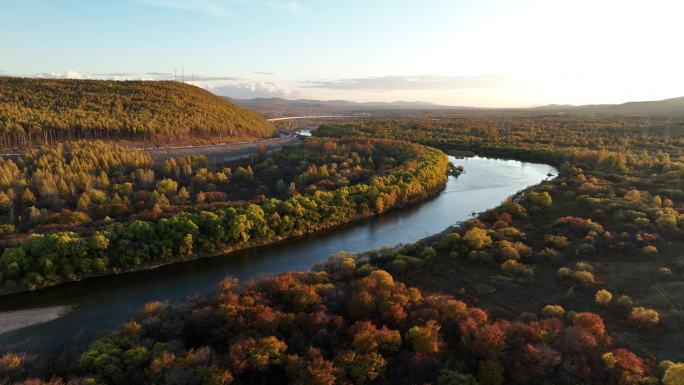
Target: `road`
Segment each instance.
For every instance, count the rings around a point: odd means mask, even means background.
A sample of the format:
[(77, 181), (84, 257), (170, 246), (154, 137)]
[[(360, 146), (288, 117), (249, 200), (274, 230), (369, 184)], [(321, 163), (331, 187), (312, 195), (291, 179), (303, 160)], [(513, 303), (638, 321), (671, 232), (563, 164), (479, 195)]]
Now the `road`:
[(348, 118), (352, 118), (360, 116), (346, 115), (313, 115), (309, 116), (299, 116), (283, 117), (266, 119), (269, 121), (274, 122), (292, 120), (316, 119), (325, 119)]
[[(229, 161), (244, 158), (256, 153), (260, 145), (265, 146), (267, 151), (272, 151), (286, 146), (298, 144), (300, 141), (296, 133), (284, 130), (279, 130), (279, 137), (253, 141), (249, 141), (233, 143), (223, 143), (211, 145), (195, 145), (181, 146), (139, 147), (138, 149), (150, 153), (156, 163), (174, 157), (193, 155), (204, 155), (213, 161)], [(320, 118), (343, 118), (346, 116), (293, 116), (289, 117), (272, 118), (267, 120), (273, 122), (291, 120), (313, 119)], [(12, 153), (0, 153), (0, 157), (15, 157), (23, 155), (20, 151)]]
[(162, 162), (167, 159), (172, 158), (193, 155), (203, 155), (207, 157), (210, 162), (222, 162), (235, 160), (247, 157), (257, 153), (259, 147), (263, 146), (267, 152), (280, 149), (286, 146), (298, 144), (300, 140), (295, 133), (281, 130), (278, 138), (272, 138), (254, 141), (250, 141), (234, 143), (224, 143), (212, 145), (183, 146), (167, 147), (153, 147), (141, 148), (139, 149), (148, 152), (157, 163)]

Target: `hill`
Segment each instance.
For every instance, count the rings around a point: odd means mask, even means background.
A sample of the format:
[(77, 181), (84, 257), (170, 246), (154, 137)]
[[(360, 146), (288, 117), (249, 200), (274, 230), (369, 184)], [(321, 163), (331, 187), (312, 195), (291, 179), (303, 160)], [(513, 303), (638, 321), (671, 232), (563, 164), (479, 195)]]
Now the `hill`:
[(278, 98), (233, 99), (223, 98), (244, 107), (271, 116), (319, 114), (382, 115), (404, 115), (408, 112), (414, 113), (418, 112), (463, 113), (472, 112), (531, 113), (562, 113), (566, 112), (579, 113), (590, 113), (606, 115), (642, 116), (665, 117), (684, 117), (684, 96), (665, 100), (632, 102), (621, 104), (579, 105), (555, 104), (525, 108), (486, 108), (462, 106), (448, 106), (425, 102), (407, 102), (403, 101), (387, 102), (369, 102), (363, 103), (340, 100), (312, 100), (308, 99), (290, 100)]
[(258, 114), (235, 105), (200, 88), (182, 83), (166, 81), (130, 81), (70, 80), (0, 77), (0, 146), (33, 145), (75, 139), (121, 139), (151, 142), (191, 142), (201, 140), (231, 140), (268, 137), (275, 133), (275, 128)]
[(386, 112), (397, 111), (450, 110), (475, 109), (471, 107), (457, 107), (440, 105), (432, 103), (415, 101), (413, 102), (402, 101), (388, 102), (355, 102), (343, 100), (312, 100), (308, 99), (290, 100), (275, 98), (233, 99), (225, 98), (245, 108), (248, 108), (265, 114), (278, 115), (320, 114), (333, 113), (337, 114), (375, 112), (379, 111)]
[(629, 102), (621, 104), (585, 105), (578, 106), (566, 105), (551, 105), (534, 108), (536, 110), (589, 113), (627, 115), (653, 116), (668, 117), (679, 117), (684, 116), (684, 97), (679, 97), (656, 101), (649, 101)]

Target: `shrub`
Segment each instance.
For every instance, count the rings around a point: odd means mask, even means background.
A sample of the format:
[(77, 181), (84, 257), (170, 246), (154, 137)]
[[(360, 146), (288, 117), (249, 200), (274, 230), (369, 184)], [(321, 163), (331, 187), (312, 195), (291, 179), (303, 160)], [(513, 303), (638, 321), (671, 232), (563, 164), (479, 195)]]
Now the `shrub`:
[(175, 181), (171, 179), (161, 179), (156, 185), (156, 189), (159, 193), (164, 194), (169, 194), (174, 193), (177, 191), (178, 187), (178, 183)]
[(614, 368), (617, 362), (617, 360), (613, 354), (612, 352), (605, 352), (601, 357), (603, 362), (606, 367), (606, 368), (610, 369)]
[(561, 318), (565, 315), (565, 311), (563, 307), (559, 305), (550, 304), (543, 307), (542, 312), (545, 316), (550, 317)]
[(152, 301), (154, 302), (149, 302), (144, 305), (142, 310), (140, 312), (140, 316), (142, 317), (146, 317), (157, 313), (166, 306), (165, 305), (165, 304), (159, 301)]
[(679, 363), (670, 366), (665, 372), (663, 376), (662, 381), (664, 385), (684, 385), (684, 363)]
[(539, 252), (539, 256), (547, 259), (551, 259), (552, 260), (558, 256), (558, 252), (554, 249), (549, 247), (545, 247), (542, 251)]
[(572, 274), (572, 270), (566, 267), (562, 267), (557, 270), (557, 276), (561, 279), (569, 278)]
[(595, 295), (595, 300), (597, 304), (604, 306), (611, 302), (613, 295), (608, 290), (602, 289), (598, 291), (597, 291)]
[(519, 259), (520, 257), (519, 253), (518, 252), (514, 247), (507, 245), (501, 245), (503, 246), (499, 246), (498, 252), (501, 257), (505, 260), (510, 260)]
[(408, 332), (406, 337), (407, 341), (415, 352), (426, 354), (435, 353), (439, 351), (439, 333), (440, 327), (435, 320), (429, 320), (424, 327), (416, 326), (412, 327)]
[(1, 224), (0, 227), (0, 236), (2, 235), (6, 235), (13, 234), (15, 231), (15, 226), (12, 224)]
[(665, 215), (657, 219), (656, 223), (658, 227), (659, 228), (666, 231), (676, 231), (677, 229), (677, 218), (673, 215)]
[(542, 208), (548, 208), (552, 206), (552, 198), (548, 192), (545, 191), (540, 193), (536, 192), (530, 192), (527, 196), (528, 201), (533, 205)]
[(533, 277), (534, 273), (533, 269), (513, 259), (503, 262), (500, 266), (501, 271), (508, 274), (526, 277)]
[(590, 272), (594, 270), (592, 266), (588, 263), (584, 262), (577, 262), (576, 265), (577, 270), (584, 271), (588, 271)]
[(633, 306), (633, 302), (631, 298), (627, 295), (622, 294), (617, 300), (617, 304), (622, 307), (626, 308), (630, 308)]
[(592, 285), (596, 283), (596, 280), (592, 272), (586, 271), (574, 271), (571, 276), (573, 280), (577, 281), (579, 283), (586, 285)]
[(462, 301), (458, 300), (452, 300), (447, 300), (446, 304), (443, 306), (442, 311), (445, 318), (449, 319), (453, 319), (462, 320), (468, 317), (468, 308), (466, 304)]
[(643, 307), (634, 307), (629, 316), (629, 322), (635, 326), (642, 328), (650, 327), (654, 326), (658, 324), (660, 320), (660, 314), (656, 310)]
[(22, 362), (21, 358), (17, 355), (12, 353), (6, 353), (0, 357), (0, 368), (6, 370), (14, 370), (20, 367)]
[(585, 256), (592, 256), (595, 254), (596, 250), (595, 246), (593, 244), (589, 243), (582, 243), (577, 247), (577, 251), (580, 255)]
[(556, 250), (549, 247), (545, 247), (542, 251), (539, 252), (539, 256), (546, 259), (553, 259), (557, 257), (558, 256), (558, 252)]
[(496, 229), (495, 238), (498, 240), (507, 240), (511, 241), (516, 240), (521, 240), (525, 239), (525, 233), (514, 227), (505, 227)]
[(479, 228), (472, 228), (466, 232), (463, 238), (468, 244), (471, 248), (476, 249), (481, 249), (492, 245), (492, 241), (486, 230)]
[(578, 313), (573, 317), (572, 322), (573, 326), (580, 328), (588, 332), (597, 337), (605, 335), (606, 330), (604, 322), (602, 318), (598, 314), (587, 312), (581, 312), (583, 313)]
[(646, 246), (641, 249), (642, 254), (649, 256), (655, 255), (658, 254), (658, 250), (655, 246), (649, 245), (650, 246)]
[(664, 360), (659, 362), (656, 368), (657, 372), (657, 373), (661, 378), (667, 369), (676, 364), (672, 361), (668, 360)]
[(468, 374), (463, 374), (459, 372), (453, 371), (446, 369), (442, 369), (439, 373), (439, 377), (437, 378), (436, 385), (478, 385), (477, 380), (472, 375)]

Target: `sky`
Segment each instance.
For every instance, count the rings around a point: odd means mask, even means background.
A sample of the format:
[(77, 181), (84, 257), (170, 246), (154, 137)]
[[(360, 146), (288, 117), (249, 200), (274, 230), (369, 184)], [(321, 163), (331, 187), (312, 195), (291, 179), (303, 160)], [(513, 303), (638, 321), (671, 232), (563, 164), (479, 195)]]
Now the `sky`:
[(679, 0), (467, 0), (24, 0), (0, 0), (0, 75), (63, 78), (183, 80), (222, 95), (238, 98), (270, 97), (372, 101), (424, 101), (456, 106), (521, 107), (549, 104), (617, 103), (684, 96), (683, 2)]

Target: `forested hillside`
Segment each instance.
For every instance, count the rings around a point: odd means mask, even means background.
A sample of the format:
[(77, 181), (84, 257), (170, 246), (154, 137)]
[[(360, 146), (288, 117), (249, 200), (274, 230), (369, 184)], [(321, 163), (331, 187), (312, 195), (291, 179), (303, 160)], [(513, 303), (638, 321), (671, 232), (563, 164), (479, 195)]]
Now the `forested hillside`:
[(200, 88), (177, 82), (161, 81), (133, 81), (61, 80), (0, 77), (0, 147), (35, 145), (75, 139), (101, 139), (161, 142), (189, 141), (209, 138), (225, 140), (268, 137), (275, 133), (274, 127), (256, 113), (245, 110)]

